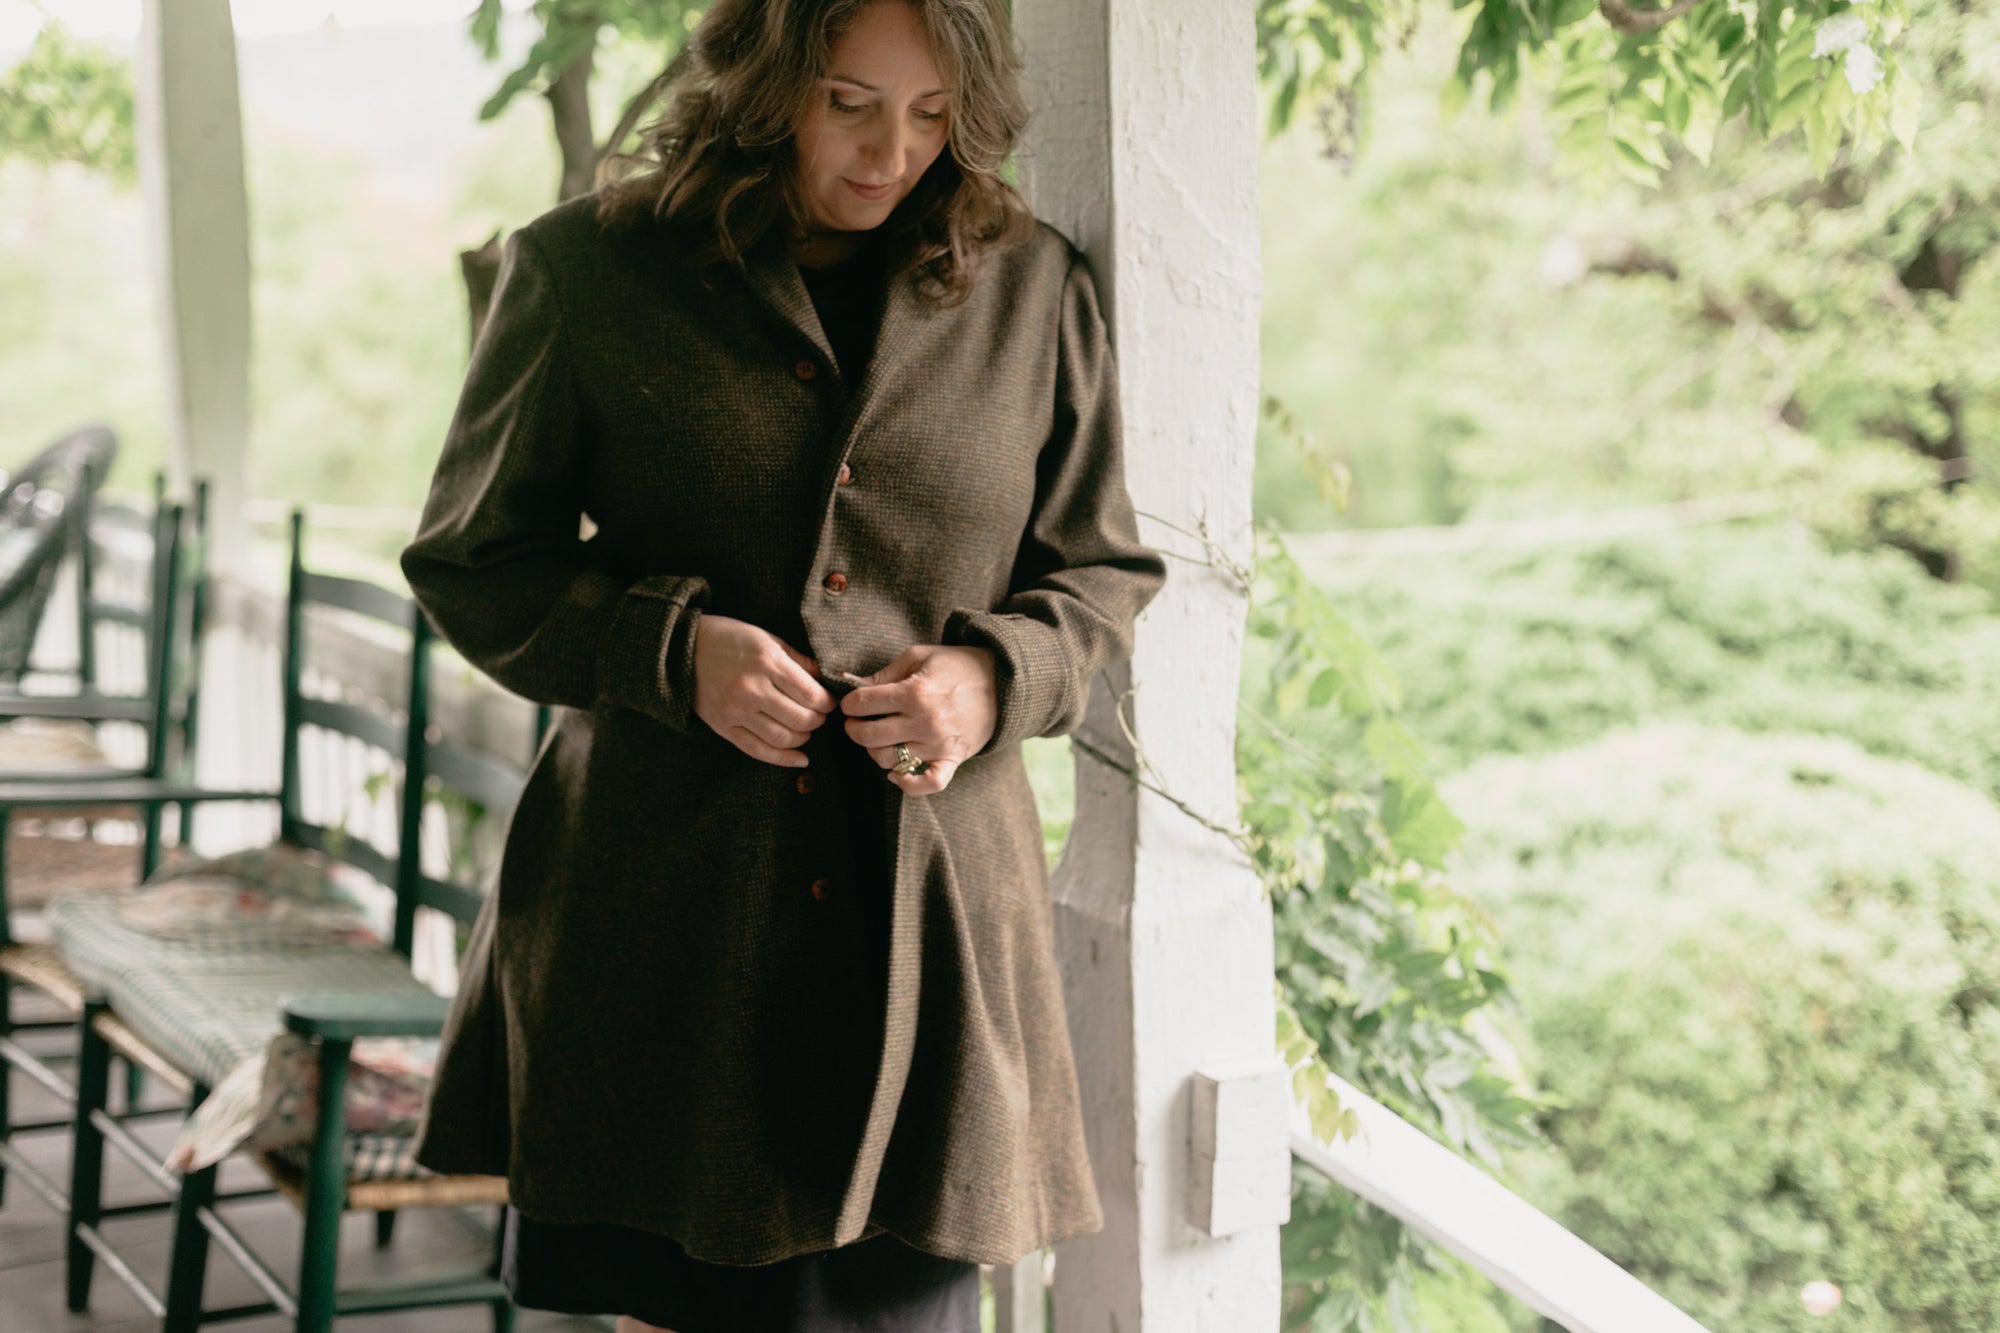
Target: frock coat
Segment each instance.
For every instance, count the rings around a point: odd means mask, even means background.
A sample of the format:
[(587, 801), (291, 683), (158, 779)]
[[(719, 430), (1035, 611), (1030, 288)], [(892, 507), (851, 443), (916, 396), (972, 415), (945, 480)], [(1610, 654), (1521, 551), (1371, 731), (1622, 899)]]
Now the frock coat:
[[(506, 1175), (515, 1207), (541, 1221), (614, 1223), (670, 1235), (696, 1260), (753, 1266), (887, 1232), (937, 1255), (993, 1264), (1101, 1228), (1054, 950), (1047, 862), (1019, 742), (1075, 728), (1099, 668), (1130, 653), (1134, 619), (1164, 583), (1165, 562), (1138, 539), (1123, 469), (1115, 369), (1085, 259), (1052, 227), (988, 256), (968, 300), (944, 308), (905, 275), (890, 282), (874, 351), (859, 385), (846, 385), (796, 268), (780, 244), (753, 252), (744, 271), (702, 264), (685, 234), (665, 224), (606, 232), (585, 195), (514, 232), (404, 570), (418, 601), (453, 647), (507, 689), (559, 709), (515, 808), (496, 889), (469, 940), (416, 1156), (433, 1171)], [(827, 746), (851, 746), (836, 711), (806, 743), (812, 766), (790, 770), (745, 756), (693, 714), (693, 633), (704, 610), (753, 622), (814, 658), (835, 697), (913, 644), (981, 645), (995, 655), (996, 733), (939, 794), (907, 797), (884, 777), (882, 836), (891, 873), (886, 986), (853, 892), (857, 864)]]

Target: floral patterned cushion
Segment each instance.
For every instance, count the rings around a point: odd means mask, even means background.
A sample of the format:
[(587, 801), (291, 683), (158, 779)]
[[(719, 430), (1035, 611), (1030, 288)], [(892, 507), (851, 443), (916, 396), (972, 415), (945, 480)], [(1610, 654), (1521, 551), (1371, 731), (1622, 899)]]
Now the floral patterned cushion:
[(333, 863), (323, 856), (281, 843), (212, 859), (177, 862), (162, 869), (143, 886), (121, 897), (116, 912), (122, 924), (160, 939), (207, 946), (254, 943), (259, 946), (280, 948), (336, 944), (380, 944), (365, 907), (337, 880)]
[[(237, 1150), (268, 1151), (302, 1148), (313, 1140), (317, 1119), (318, 1064), (315, 1044), (297, 1034), (275, 1034), (265, 1051), (242, 1062), (188, 1118), (167, 1160), (170, 1168), (185, 1171), (209, 1166)], [(435, 1066), (440, 1043), (435, 1039), (359, 1039), (352, 1048), (344, 1105), (345, 1127), (350, 1136), (409, 1136), (416, 1129)], [(388, 1174), (378, 1166), (373, 1174)]]

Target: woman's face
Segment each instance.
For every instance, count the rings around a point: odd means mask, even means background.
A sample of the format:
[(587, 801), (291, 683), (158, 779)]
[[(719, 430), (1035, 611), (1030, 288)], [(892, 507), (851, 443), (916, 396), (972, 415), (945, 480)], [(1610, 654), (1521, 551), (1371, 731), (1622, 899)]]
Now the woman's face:
[(866, 6), (831, 47), (828, 74), (794, 127), (801, 183), (819, 228), (837, 231), (862, 231), (879, 226), (914, 187), (947, 144), (948, 97), (916, 7), (901, 0), (878, 0)]

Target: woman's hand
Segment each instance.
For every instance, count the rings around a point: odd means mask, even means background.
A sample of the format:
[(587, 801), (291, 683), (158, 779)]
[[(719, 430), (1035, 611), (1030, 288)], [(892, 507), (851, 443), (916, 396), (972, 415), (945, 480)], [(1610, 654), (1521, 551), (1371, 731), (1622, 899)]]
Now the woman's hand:
[(889, 779), (909, 795), (933, 794), (948, 785), (958, 764), (979, 751), (992, 736), (997, 722), (996, 674), (990, 649), (933, 645), (913, 645), (840, 700), (848, 736), (865, 747), (881, 768), (892, 769), (897, 761), (895, 746), (901, 742), (927, 764), (921, 774), (888, 773)]
[(809, 762), (799, 748), (836, 706), (831, 694), (816, 680), (817, 663), (775, 636), (748, 622), (703, 612), (696, 624), (694, 713), (714, 731), (751, 757), (776, 765), (802, 768)]

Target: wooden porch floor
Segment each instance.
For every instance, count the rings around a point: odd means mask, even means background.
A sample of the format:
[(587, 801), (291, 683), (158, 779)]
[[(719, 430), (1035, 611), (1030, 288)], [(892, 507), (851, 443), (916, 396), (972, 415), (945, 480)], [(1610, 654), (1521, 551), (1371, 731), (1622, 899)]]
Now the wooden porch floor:
[[(99, 1268), (89, 1312), (71, 1315), (64, 1306), (63, 1234), (58, 1217), (25, 1186), (9, 1181), (0, 1215), (0, 1333), (151, 1333), (158, 1325), (117, 1279)], [(343, 1281), (464, 1269), (479, 1262), (488, 1245), (452, 1210), (416, 1210), (400, 1215), (391, 1247), (375, 1249), (371, 1214), (350, 1214), (343, 1223)], [(226, 1211), (262, 1258), (281, 1274), (294, 1275), (300, 1226), (296, 1211), (282, 1196), (227, 1205)], [(165, 1284), (170, 1219), (163, 1213), (109, 1221), (104, 1229), (139, 1274), (159, 1291)], [(337, 1326), (360, 1333), (488, 1333), (491, 1324), (483, 1306), (351, 1317)], [(206, 1301), (214, 1307), (257, 1301), (262, 1296), (232, 1260), (211, 1246)], [(138, 1202), (159, 1197), (157, 1190), (114, 1150), (106, 1153), (106, 1203)], [(69, 1135), (53, 1131), (20, 1137), (16, 1144), (55, 1180), (67, 1181)], [(30, 1080), (15, 1071), (12, 1086), (15, 1119), (37, 1120), (65, 1113), (64, 1108)], [(609, 1323), (522, 1310), (516, 1326), (520, 1333), (602, 1333)], [(255, 1167), (239, 1160), (224, 1167), (222, 1189), (256, 1188), (265, 1183)], [(210, 1326), (245, 1333), (289, 1333), (289, 1321), (276, 1316)], [(137, 1129), (140, 1138), (159, 1149), (172, 1141), (174, 1121), (164, 1116)], [(39, 1018), (33, 994), (16, 992), (16, 1020)], [(61, 1049), (68, 1041), (49, 1034), (25, 1039), (33, 1049)]]

